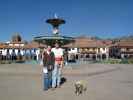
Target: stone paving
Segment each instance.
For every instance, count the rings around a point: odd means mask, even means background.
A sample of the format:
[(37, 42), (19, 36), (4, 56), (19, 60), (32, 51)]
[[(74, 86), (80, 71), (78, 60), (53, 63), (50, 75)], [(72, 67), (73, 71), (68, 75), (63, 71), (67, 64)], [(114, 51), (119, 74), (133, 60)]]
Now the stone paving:
[[(36, 64), (9, 64), (4, 65), (0, 65), (0, 100), (82, 100), (129, 100), (133, 100), (133, 65), (115, 64), (83, 64), (75, 65), (78, 67), (73, 67), (70, 65), (66, 66), (63, 70), (63, 77), (67, 78), (66, 79), (66, 83), (62, 84), (61, 88), (57, 88), (56, 90), (52, 91), (51, 89), (47, 91), (43, 91), (42, 88), (42, 67)], [(83, 94), (79, 96), (76, 96), (74, 92), (74, 83), (78, 80), (84, 80), (87, 84), (87, 91)]]

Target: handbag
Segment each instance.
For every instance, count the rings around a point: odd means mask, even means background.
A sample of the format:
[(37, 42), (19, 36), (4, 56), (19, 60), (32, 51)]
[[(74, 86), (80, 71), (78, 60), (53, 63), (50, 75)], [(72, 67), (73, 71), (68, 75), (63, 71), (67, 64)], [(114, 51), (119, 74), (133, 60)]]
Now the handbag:
[(43, 60), (40, 60), (40, 66), (43, 66)]
[(48, 71), (52, 71), (54, 67), (53, 65), (50, 65), (47, 67)]

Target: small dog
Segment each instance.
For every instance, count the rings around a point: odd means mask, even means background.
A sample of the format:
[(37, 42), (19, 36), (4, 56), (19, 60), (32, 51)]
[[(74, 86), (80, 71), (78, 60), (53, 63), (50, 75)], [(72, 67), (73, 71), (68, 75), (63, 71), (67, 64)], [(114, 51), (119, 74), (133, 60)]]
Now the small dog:
[(86, 87), (85, 81), (81, 80), (79, 82), (78, 80), (75, 84), (75, 90), (76, 88), (75, 93), (76, 95), (80, 95), (81, 94), (87, 90), (87, 85)]

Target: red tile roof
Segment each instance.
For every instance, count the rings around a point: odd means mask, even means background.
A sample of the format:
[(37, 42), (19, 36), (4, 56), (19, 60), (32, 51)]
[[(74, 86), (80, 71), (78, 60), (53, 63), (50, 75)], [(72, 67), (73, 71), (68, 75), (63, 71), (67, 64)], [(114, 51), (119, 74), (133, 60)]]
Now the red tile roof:
[(113, 46), (121, 47), (125, 48), (123, 47), (129, 48), (133, 48), (133, 40), (127, 41), (129, 40), (124, 40), (120, 41), (114, 44)]
[(7, 46), (1, 43), (0, 44), (0, 49), (1, 49), (6, 47)]
[(32, 41), (32, 42), (29, 43), (24, 46), (24, 48), (28, 48), (26, 49), (31, 48), (42, 48), (46, 47), (46, 45), (37, 43), (37, 42)]
[[(38, 48), (42, 48), (46, 47), (46, 45), (37, 43), (38, 42), (31, 42), (29, 43), (23, 45), (25, 46), (16, 46), (12, 45), (14, 46), (9, 46), (9, 44), (5, 44), (1, 43), (0, 46), (0, 48), (12, 48), (23, 49), (27, 49)], [(20, 42), (20, 44), (21, 44), (21, 43)]]
[(90, 48), (103, 47), (110, 46), (108, 45), (112, 44), (112, 41), (106, 40), (102, 41), (104, 40), (96, 40), (88, 38), (79, 38), (75, 39), (75, 42), (65, 45), (64, 47), (68, 47), (73, 48), (75, 47), (80, 48)]

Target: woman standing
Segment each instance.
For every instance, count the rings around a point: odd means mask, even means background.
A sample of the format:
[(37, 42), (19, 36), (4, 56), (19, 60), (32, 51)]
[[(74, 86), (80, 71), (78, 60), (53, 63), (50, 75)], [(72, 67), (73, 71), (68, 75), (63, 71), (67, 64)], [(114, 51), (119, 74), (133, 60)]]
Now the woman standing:
[(54, 67), (54, 60), (55, 62), (54, 54), (55, 53), (51, 52), (51, 46), (48, 46), (46, 50), (44, 50), (42, 56), (43, 62), (43, 66), (44, 80), (44, 90), (49, 90), (47, 89), (51, 88), (52, 84), (52, 71)]

